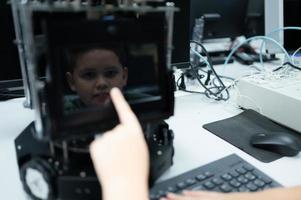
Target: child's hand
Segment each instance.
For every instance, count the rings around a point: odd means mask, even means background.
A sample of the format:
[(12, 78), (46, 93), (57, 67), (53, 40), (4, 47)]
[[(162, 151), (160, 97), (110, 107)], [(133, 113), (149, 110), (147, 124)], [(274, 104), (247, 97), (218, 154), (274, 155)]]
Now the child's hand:
[[(107, 197), (117, 193), (121, 193), (124, 199), (127, 193), (136, 192), (133, 194), (141, 199), (147, 198), (147, 187), (149, 167), (149, 156), (146, 142), (143, 135), (142, 129), (135, 115), (127, 103), (119, 89), (113, 88), (110, 93), (111, 98), (119, 116), (120, 124), (110, 131), (105, 133), (91, 144), (90, 149), (91, 155), (98, 178), (100, 179), (105, 199), (112, 199)], [(136, 193), (143, 193), (142, 197)], [(133, 196), (131, 199), (135, 199)]]

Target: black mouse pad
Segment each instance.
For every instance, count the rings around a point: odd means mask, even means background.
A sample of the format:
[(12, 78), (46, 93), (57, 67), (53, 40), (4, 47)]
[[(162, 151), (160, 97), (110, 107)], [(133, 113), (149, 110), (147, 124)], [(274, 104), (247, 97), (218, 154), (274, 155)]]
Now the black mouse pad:
[(280, 125), (272, 121), (266, 117), (260, 114), (253, 110), (246, 110), (238, 115), (230, 118), (206, 124), (203, 127), (214, 134), (247, 153), (259, 160), (267, 163), (278, 159), (282, 157), (281, 155), (264, 150), (253, 147), (250, 143), (250, 140), (253, 135), (261, 133), (270, 134), (277, 134), (277, 132), (283, 132), (293, 135), (301, 140), (301, 134), (294, 131), (290, 129)]

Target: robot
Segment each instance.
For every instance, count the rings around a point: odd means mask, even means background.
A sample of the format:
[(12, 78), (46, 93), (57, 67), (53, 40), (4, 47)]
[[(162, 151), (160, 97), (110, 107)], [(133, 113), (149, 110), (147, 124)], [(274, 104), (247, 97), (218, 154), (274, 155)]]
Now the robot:
[(34, 110), (35, 114), (35, 119), (15, 140), (16, 151), (21, 180), (25, 191), (31, 199), (55, 199), (66, 200), (97, 199), (101, 198), (101, 184), (97, 179), (89, 153), (88, 146), (96, 135), (100, 135), (117, 124), (118, 120), (114, 106), (110, 103), (104, 107), (87, 108), (83, 107), (71, 112), (66, 112), (64, 104), (65, 99), (76, 95), (70, 94), (65, 79), (66, 52), (74, 48), (105, 44), (119, 44), (124, 49), (126, 61), (129, 69), (129, 80), (124, 92), (136, 92), (145, 94), (133, 99), (129, 103), (140, 121), (145, 133), (145, 138), (148, 144), (151, 158), (149, 183), (151, 187), (158, 177), (172, 165), (174, 152), (173, 145), (173, 132), (163, 120), (171, 116), (174, 108), (173, 83), (173, 71), (171, 67), (173, 16), (177, 10), (171, 2), (162, 7), (155, 6), (147, 1), (138, 1), (72, 0), (11, 0), (16, 33), (16, 42), (18, 46), (26, 97), (25, 106)]

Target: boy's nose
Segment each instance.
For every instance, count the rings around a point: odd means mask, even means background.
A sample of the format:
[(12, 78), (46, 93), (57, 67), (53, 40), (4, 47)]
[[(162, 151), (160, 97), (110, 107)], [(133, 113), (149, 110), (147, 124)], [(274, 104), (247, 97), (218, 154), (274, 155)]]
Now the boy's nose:
[(99, 89), (103, 90), (108, 88), (109, 87), (108, 82), (104, 77), (100, 76), (99, 76), (96, 81), (96, 85), (97, 89)]

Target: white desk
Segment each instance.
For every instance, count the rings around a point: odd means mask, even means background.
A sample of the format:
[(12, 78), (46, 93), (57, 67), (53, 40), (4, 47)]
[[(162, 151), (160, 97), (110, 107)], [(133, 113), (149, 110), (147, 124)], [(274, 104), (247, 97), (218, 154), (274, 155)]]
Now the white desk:
[(26, 197), (23, 191), (21, 183), (19, 177), (19, 175), (14, 144), (14, 140), (33, 119), (33, 111), (23, 108), (24, 99), (15, 99), (4, 102), (0, 102), (0, 166), (0, 199), (7, 200), (25, 200)]
[[(295, 157), (284, 157), (273, 162), (269, 163), (265, 163), (261, 162), (206, 130), (202, 127), (204, 124), (231, 117), (243, 111), (235, 106), (235, 96), (231, 96), (229, 101), (225, 102), (218, 102), (210, 100), (203, 95), (191, 94), (190, 95), (182, 96), (176, 98), (175, 109), (175, 115), (168, 120), (171, 129), (173, 129), (175, 133), (175, 139), (174, 143), (175, 149), (174, 165), (161, 177), (159, 181), (166, 179), (213, 161), (228, 155), (235, 153), (249, 162), (259, 169), (261, 170), (284, 186), (292, 186), (301, 185), (301, 152)], [(216, 67), (216, 71), (220, 74), (232, 77), (236, 79), (250, 72), (250, 67), (235, 63), (234, 64), (230, 64), (225, 67), (222, 65)], [(265, 64), (265, 67), (271, 68), (275, 68), (275, 65), (271, 64)]]
[[(285, 186), (301, 185), (301, 152), (298, 156), (291, 158), (286, 157), (267, 164), (259, 161), (235, 147), (202, 128), (202, 125), (214, 121), (231, 117), (242, 111), (227, 102), (221, 103), (210, 101), (203, 95), (191, 94), (183, 96), (177, 97), (175, 105), (175, 116), (170, 118), (168, 121), (175, 134), (175, 139), (174, 143), (175, 149), (174, 165), (162, 176), (160, 180), (172, 177), (186, 171), (228, 155), (233, 153), (237, 154)], [(26, 200), (19, 178), (19, 174), (14, 146), (14, 140), (19, 133), (33, 120), (33, 112), (28, 109), (24, 109), (22, 105), (24, 99), (17, 99), (4, 102), (0, 102), (0, 128), (1, 126), (0, 136), (0, 199), (7, 200)]]
[(242, 111), (227, 103), (223, 103), (211, 102), (202, 95), (190, 95), (176, 98), (176, 105), (175, 116), (169, 119), (168, 122), (170, 126), (175, 132), (175, 139), (174, 143), (175, 149), (174, 165), (167, 171), (161, 179), (166, 179), (212, 161), (234, 153), (240, 156), (285, 186), (301, 185), (301, 175), (300, 171), (301, 167), (301, 152), (295, 157), (284, 157), (273, 162), (269, 163), (265, 163), (261, 162), (206, 130), (202, 128), (202, 125), (211, 122), (231, 117), (241, 112)]

